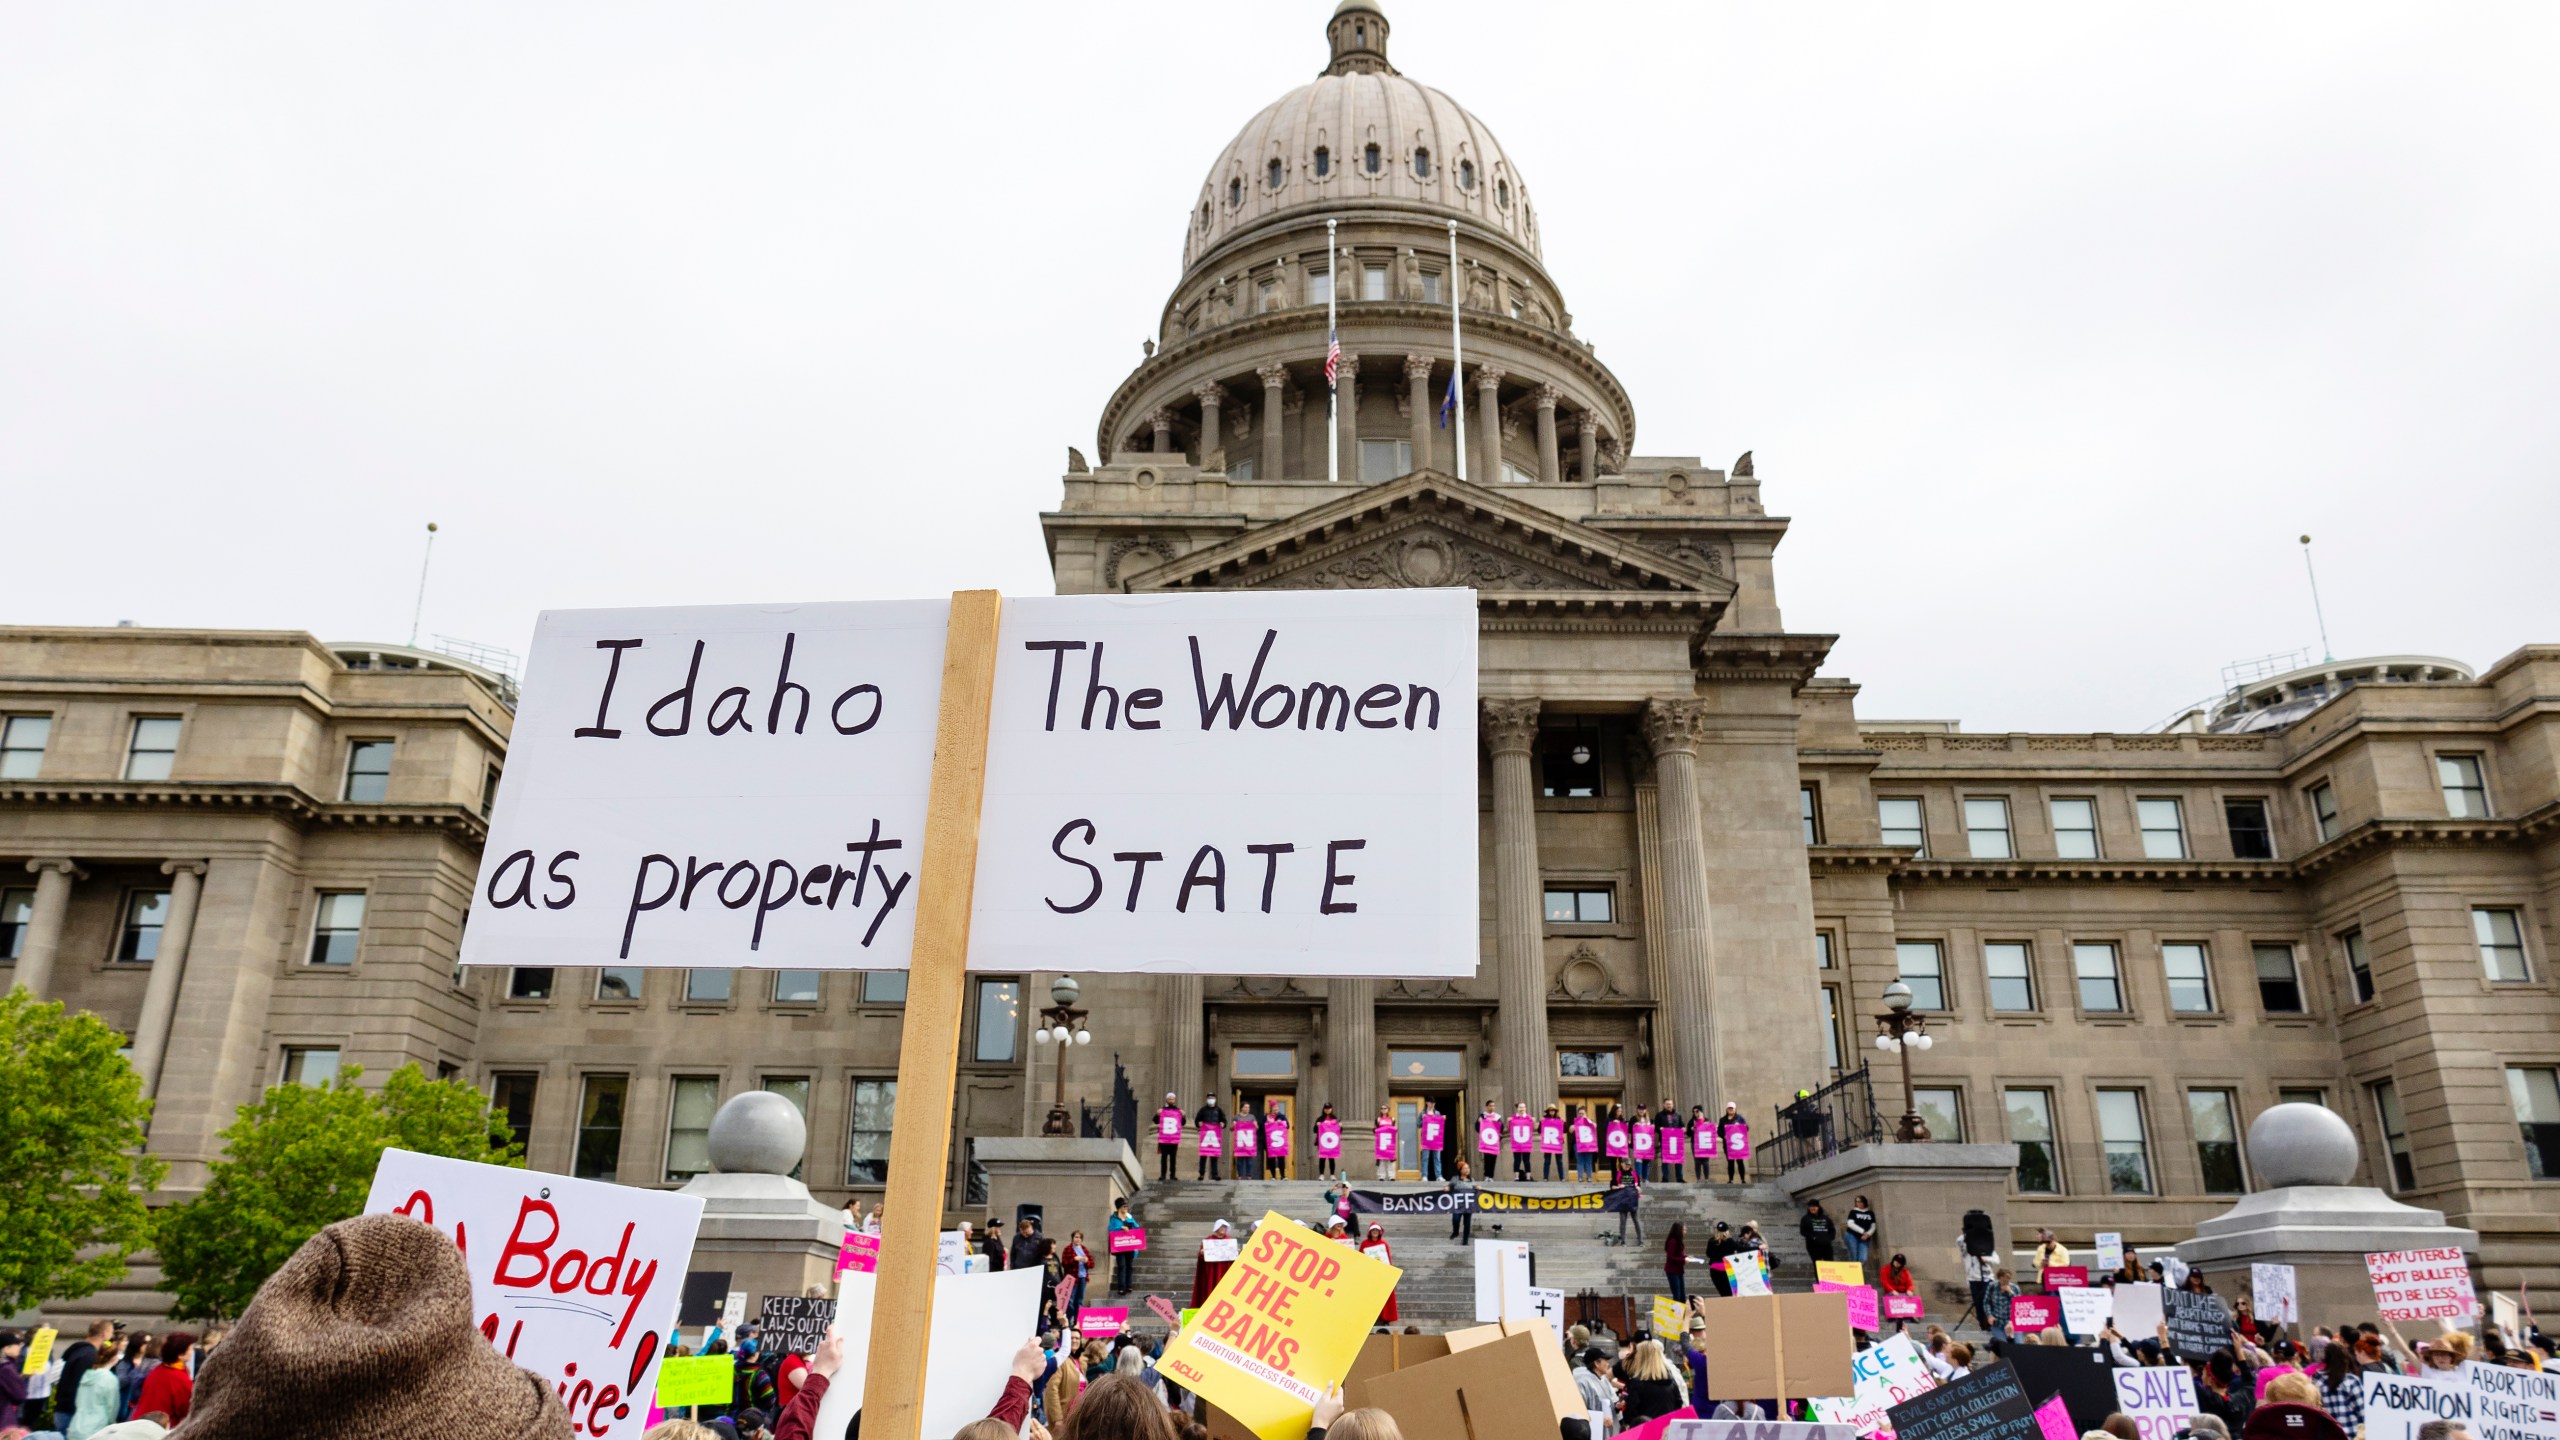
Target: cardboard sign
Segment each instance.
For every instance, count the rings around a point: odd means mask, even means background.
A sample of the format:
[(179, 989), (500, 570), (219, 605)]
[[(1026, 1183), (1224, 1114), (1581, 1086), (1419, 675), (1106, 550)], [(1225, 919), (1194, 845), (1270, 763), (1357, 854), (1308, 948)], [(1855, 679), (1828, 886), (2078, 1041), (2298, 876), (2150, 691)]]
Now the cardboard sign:
[(1143, 1252), (1147, 1248), (1146, 1233), (1141, 1226), (1108, 1232), (1107, 1253), (1116, 1254)]
[(1075, 1327), (1079, 1334), (1091, 1338), (1115, 1336), (1127, 1328), (1128, 1311), (1127, 1307), (1084, 1307), (1076, 1312)]
[(851, 1231), (843, 1238), (835, 1273), (840, 1276), (849, 1271), (876, 1273), (881, 1239), (877, 1236)]
[(700, 1198), (418, 1154), (394, 1148), (383, 1151), (364, 1211), (405, 1213), (454, 1239), (468, 1263), (480, 1329), (508, 1357), (552, 1381), (582, 1436), (637, 1437), (645, 1420), (650, 1373), (666, 1346), (703, 1207)]
[[(1477, 967), (1477, 608), (1471, 591), (1395, 588), (1012, 598), (1001, 609), (970, 937), (973, 970), (1471, 976)], [(541, 615), (462, 960), (464, 964), (899, 969), (908, 963), (949, 605), (948, 600), (551, 611)]]
[(1680, 1335), (1685, 1324), (1685, 1305), (1669, 1296), (1654, 1296), (1651, 1301), (1651, 1329), (1655, 1337), (1675, 1337)]
[(2057, 1265), (2044, 1268), (2042, 1276), (2043, 1286), (2049, 1293), (2076, 1287), (2087, 1287), (2089, 1280), (2088, 1267), (2073, 1265)]
[(1534, 1337), (1540, 1350), (1534, 1365), (1546, 1391), (1549, 1414), (1558, 1420), (1580, 1413), (1581, 1399), (1559, 1349), (1550, 1344), (1547, 1330), (1536, 1322), (1514, 1321), (1450, 1331), (1446, 1336), (1454, 1357), (1479, 1348), (1502, 1346), (1516, 1337)]
[(2521, 1313), (2517, 1300), (2498, 1292), (2492, 1292), (2490, 1299), (2492, 1321), (2506, 1336), (2520, 1335)]
[(18, 1367), (22, 1373), (30, 1377), (40, 1375), (50, 1363), (53, 1347), (58, 1336), (58, 1328), (44, 1327), (36, 1330), (28, 1337)]
[(2115, 1370), (2113, 1377), (2117, 1411), (2133, 1419), (2142, 1440), (2171, 1440), (2200, 1410), (2193, 1371), (2183, 1366)]
[(1216, 1285), (1195, 1322), (1168, 1344), (1157, 1363), (1161, 1374), (1228, 1411), (1265, 1440), (1302, 1438), (1316, 1402), (1345, 1375), (1402, 1271), (1356, 1250), (1334, 1243), (1275, 1212), (1267, 1213), (1253, 1234), (1251, 1248)]
[(965, 1229), (942, 1232), (938, 1235), (936, 1273), (940, 1275), (957, 1275), (967, 1273), (971, 1253)]
[(1342, 1149), (1342, 1126), (1338, 1120), (1319, 1120), (1315, 1126), (1315, 1138), (1317, 1154), (1322, 1158), (1334, 1159), (1340, 1156)]
[(2229, 1343), (2232, 1315), (2218, 1296), (2165, 1289), (2162, 1294), (2168, 1348), (2182, 1359), (2201, 1362)]
[(1527, 1319), (1532, 1316), (1530, 1248), (1526, 1242), (1479, 1239), (1473, 1241), (1474, 1278), (1474, 1318), (1481, 1323)]
[(2121, 1283), (2111, 1288), (2113, 1324), (2130, 1341), (2146, 1340), (2156, 1335), (2166, 1316), (2162, 1300), (2163, 1287), (2156, 1282)]
[(2035, 1408), (2014, 1371), (2006, 1362), (1996, 1361), (1983, 1368), (1959, 1375), (1948, 1383), (1889, 1408), (1889, 1424), (1897, 1440), (2040, 1440)]
[[(1448, 1356), (1375, 1376), (1364, 1385), (1366, 1403), (1388, 1412), (1407, 1436), (1461, 1437), (1465, 1440), (1553, 1440), (1559, 1420), (1549, 1384), (1542, 1378), (1549, 1369), (1562, 1373), (1562, 1359), (1546, 1338), (1543, 1326), (1530, 1333), (1525, 1332), (1461, 1350), (1454, 1343)], [(1577, 1395), (1572, 1413), (1581, 1414)]]
[(734, 1330), (744, 1322), (748, 1295), (746, 1291), (732, 1290), (724, 1297), (721, 1321), (723, 1327)]
[(1882, 1316), (1889, 1321), (1920, 1320), (1924, 1318), (1924, 1306), (1920, 1296), (1915, 1295), (1887, 1294), (1882, 1297)]
[(1726, 1268), (1736, 1297), (1766, 1296), (1771, 1293), (1765, 1256), (1757, 1251), (1745, 1251), (1728, 1257)]
[(728, 1405), (735, 1397), (737, 1356), (729, 1354), (668, 1358), (661, 1359), (654, 1404), (668, 1410), (698, 1405)]
[(2103, 1287), (2078, 1287), (2061, 1290), (2058, 1295), (2062, 1308), (2064, 1329), (2073, 1336), (2094, 1336), (2107, 1326), (2111, 1313), (2111, 1291)]
[(1169, 1327), (1178, 1329), (1181, 1323), (1179, 1311), (1166, 1297), (1152, 1295), (1145, 1298), (1146, 1307)]
[(1857, 1379), (1851, 1365), (1852, 1341), (1844, 1300), (1836, 1295), (1801, 1294), (1797, 1295), (1705, 1299), (1696, 1307), (1704, 1322), (1701, 1348), (1707, 1356), (1712, 1399), (1805, 1398), (1851, 1394)]
[(1368, 1338), (1341, 1383), (1347, 1409), (1360, 1409), (1374, 1404), (1365, 1387), (1377, 1377), (1446, 1357), (1452, 1352), (1445, 1336), (1433, 1335), (1373, 1334)]
[(1815, 1261), (1814, 1265), (1817, 1283), (1828, 1283), (1842, 1285), (1862, 1285), (1865, 1279), (1863, 1265), (1855, 1261)]
[(1241, 1241), (1229, 1235), (1229, 1237), (1207, 1239), (1202, 1242), (1201, 1259), (1210, 1263), (1233, 1262), (1239, 1259), (1241, 1251)]
[[(926, 1340), (920, 1436), (948, 1436), (988, 1412), (1003, 1393), (1012, 1354), (1033, 1331), (1042, 1271), (1028, 1268), (936, 1279)], [(812, 1434), (841, 1436), (864, 1402), (869, 1337), (876, 1294), (876, 1275), (848, 1275), (839, 1290), (834, 1334), (845, 1338), (843, 1364), (822, 1400)]]
[(2124, 1262), (2121, 1232), (2098, 1232), (2095, 1236), (2095, 1247), (2097, 1262), (2100, 1268), (2111, 1272), (2121, 1268)]
[(1841, 1293), (1846, 1297), (1849, 1322), (1852, 1329), (1874, 1332), (1880, 1329), (1878, 1295), (1875, 1289), (1862, 1284), (1842, 1282), (1826, 1278), (1817, 1281), (1814, 1288), (1817, 1293)]
[[(1898, 1334), (1852, 1357), (1853, 1388), (1848, 1398), (1814, 1398), (1810, 1410), (1819, 1421), (1851, 1425), (1860, 1435), (1890, 1434), (1889, 1410), (1937, 1387), (1919, 1349), (1906, 1334)], [(1724, 1382), (1714, 1375), (1712, 1357), (1709, 1374), (1720, 1389)]]
[(2022, 1336), (2032, 1336), (2046, 1329), (2058, 1326), (2061, 1320), (2060, 1303), (2057, 1297), (2022, 1295), (2012, 1298), (2011, 1322), (2012, 1330)]
[(690, 1272), (683, 1278), (676, 1324), (685, 1327), (707, 1327), (721, 1323), (722, 1302), (731, 1284), (734, 1272)]
[(2459, 1248), (2371, 1253), (2365, 1256), (2381, 1319), (2393, 1321), (2468, 1317), (2477, 1309), (2477, 1301), (2466, 1259)]
[(2040, 1440), (2078, 1440), (2081, 1433), (2072, 1423), (2064, 1397), (2057, 1393), (2035, 1407), (2034, 1416)]
[(2255, 1315), (2262, 1320), (2271, 1320), (2290, 1324), (2300, 1321), (2295, 1269), (2291, 1265), (2254, 1262), (2251, 1267), (2252, 1303)]

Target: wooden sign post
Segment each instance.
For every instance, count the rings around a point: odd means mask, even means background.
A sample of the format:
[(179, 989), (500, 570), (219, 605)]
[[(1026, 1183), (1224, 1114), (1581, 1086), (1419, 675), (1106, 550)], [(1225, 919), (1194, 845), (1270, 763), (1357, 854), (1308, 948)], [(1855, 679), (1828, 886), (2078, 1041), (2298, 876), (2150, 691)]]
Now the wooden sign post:
[(899, 1117), (893, 1129), (885, 1197), (891, 1220), (883, 1227), (861, 1419), (867, 1440), (917, 1440), (921, 1428), (925, 1361), (950, 1137), (1001, 605), (998, 591), (954, 592), (950, 609), (917, 899), (916, 926), (897, 1076)]

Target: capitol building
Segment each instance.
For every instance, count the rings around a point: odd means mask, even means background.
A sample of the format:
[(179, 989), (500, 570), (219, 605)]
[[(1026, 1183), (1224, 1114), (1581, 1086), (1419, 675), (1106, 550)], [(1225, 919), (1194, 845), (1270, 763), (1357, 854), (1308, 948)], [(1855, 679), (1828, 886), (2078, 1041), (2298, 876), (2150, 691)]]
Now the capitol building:
[[(2480, 1233), (2483, 1290), (2560, 1277), (2560, 644), (2475, 665), (2432, 655), (2327, 661), (2256, 678), (2172, 727), (2138, 733), (1990, 733), (1862, 716), (1856, 680), (1825, 668), (1835, 636), (1789, 629), (1779, 583), (1788, 478), (1639, 443), (1638, 406), (1589, 338), (1654, 316), (1579, 314), (1543, 259), (1535, 190), (1482, 117), (1394, 66), (1389, 16), (1368, 0), (1343, 0), (1309, 44), (1316, 75), (1243, 120), (1180, 215), (1182, 264), (1147, 353), (1072, 444), (1056, 505), (1038, 515), (1060, 594), (1306, 587), (1473, 586), (1481, 621), (1481, 965), (1472, 980), (1079, 977), (1096, 1042), (1068, 1052), (1065, 1098), (1079, 1130), (1108, 1135), (1173, 1094), (1307, 1120), (1332, 1103), (1361, 1155), (1375, 1114), (1600, 1103), (1738, 1106), (1764, 1134), (1799, 1089), (1868, 1093), (1888, 1135), (1909, 1101), (1934, 1143), (2005, 1147), (2008, 1238), (2114, 1229), (2145, 1248), (2185, 1237), (2255, 1183), (2239, 1140), (2259, 1111), (2296, 1099), (2331, 1107), (2360, 1137), (2365, 1182)], [(705, 1168), (711, 1112), (744, 1089), (785, 1092), (811, 1123), (803, 1179), (832, 1203), (877, 1197), (887, 1166), (904, 982), (894, 973), (455, 968), (514, 708), (507, 677), (462, 657), (283, 633), (0, 627), (0, 948), (20, 985), (97, 1012), (135, 1038), (174, 1199), (200, 1185), (219, 1130), (266, 1085), (411, 1063), (481, 1085), (518, 1125), (537, 1169), (670, 1186)], [(986, 1142), (1038, 1135), (1052, 1109), (1055, 1055), (1029, 1035), (1055, 977), (971, 975), (947, 1194), (953, 1216), (982, 1204)], [(1897, 981), (1936, 1043), (1891, 1056), (1874, 1039)], [(1326, 382), (1329, 307), (1339, 331), (1339, 405)], [(1910, 1242), (1952, 1246), (1950, 1220)]]

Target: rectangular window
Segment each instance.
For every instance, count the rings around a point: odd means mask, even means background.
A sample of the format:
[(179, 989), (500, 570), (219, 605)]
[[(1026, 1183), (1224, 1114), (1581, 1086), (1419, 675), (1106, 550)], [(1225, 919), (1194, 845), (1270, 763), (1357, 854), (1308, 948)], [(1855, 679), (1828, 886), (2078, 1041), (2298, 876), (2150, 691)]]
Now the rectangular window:
[(2003, 1106), (2007, 1119), (2007, 1137), (2018, 1147), (2019, 1157), (2016, 1178), (2019, 1192), (2033, 1194), (2060, 1194), (2061, 1190), (2050, 1092), (2042, 1089), (2011, 1089), (2004, 1091)]
[(1018, 982), (999, 980), (976, 981), (977, 1019), (973, 1057), (978, 1062), (1009, 1062), (1016, 1059), (1021, 1016), (1021, 988)]
[(1332, 276), (1329, 269), (1309, 267), (1306, 273), (1307, 304), (1323, 305), (1332, 299)]
[(515, 1141), (527, 1143), (533, 1123), (534, 1109), (539, 1083), (539, 1074), (527, 1072), (496, 1073), (492, 1078), (491, 1107), (505, 1120)]
[(1617, 1079), (1620, 1073), (1618, 1052), (1614, 1050), (1559, 1050), (1558, 1056), (1560, 1078), (1574, 1079), (1591, 1078)]
[(2365, 940), (2360, 929), (2343, 932), (2337, 938), (2346, 961), (2354, 1003), (2364, 1003), (2375, 999), (2376, 987), (2370, 967)]
[(24, 779), (38, 777), (49, 738), (51, 720), (49, 716), (15, 715), (0, 718), (0, 779)]
[(137, 717), (133, 723), (124, 773), (124, 779), (138, 781), (168, 780), (172, 770), (182, 722), (178, 717)]
[(2539, 1180), (2560, 1180), (2560, 1072), (2548, 1067), (2508, 1067), (2506, 1076), (2531, 1178)]
[(1800, 786), (1800, 808), (1804, 843), (1808, 846), (1821, 844), (1816, 786)]
[(887, 1178), (897, 1085), (893, 1079), (857, 1079), (853, 1084), (852, 1113), (848, 1153), (847, 1184), (857, 1186), (884, 1185)]
[(2239, 1194), (2247, 1190), (2233, 1092), (2220, 1089), (2191, 1089), (2186, 1094), (2204, 1192), (2210, 1194)]
[(327, 1086), (335, 1080), (340, 1070), (340, 1050), (336, 1047), (292, 1047), (285, 1050), (283, 1083), (315, 1087)]
[(34, 898), (33, 889), (0, 889), (0, 961), (14, 961), (21, 958), (28, 928), (31, 924)]
[(2388, 1160), (2391, 1188), (2399, 1192), (2415, 1189), (2414, 1159), (2395, 1083), (2386, 1079), (2369, 1086), (2377, 1122), (2381, 1131)]
[(595, 999), (607, 1002), (632, 1002), (640, 1000), (644, 993), (645, 970), (637, 967), (606, 967), (598, 971)]
[(1613, 890), (1608, 887), (1577, 887), (1573, 888), (1550, 888), (1545, 891), (1545, 914), (1548, 923), (1569, 924), (1605, 924), (1613, 922)]
[(820, 972), (813, 970), (777, 970), (772, 973), (771, 999), (775, 1004), (817, 1004), (820, 1000)]
[(1543, 732), (1538, 744), (1541, 775), (1541, 794), (1547, 798), (1592, 798), (1603, 793), (1598, 731), (1588, 728), (1560, 728)]
[(2301, 1013), (2305, 1009), (2294, 949), (2290, 944), (2253, 943), (2252, 950), (2262, 1011), (2269, 1013)]
[(2072, 948), (2074, 968), (2082, 1011), (2096, 1013), (2116, 1013), (2125, 1009), (2116, 949), (2112, 943), (2075, 943)]
[(124, 963), (149, 963), (155, 960), (167, 915), (169, 892), (157, 890), (130, 891), (116, 959)]
[(904, 1004), (907, 994), (908, 972), (902, 971), (871, 971), (863, 973), (861, 984), (861, 1002), (865, 1004)]
[(1420, 271), (1420, 277), (1423, 299), (1426, 304), (1438, 304), (1443, 302), (1442, 276), (1438, 271), (1426, 268)]
[(1254, 477), (1255, 462), (1251, 457), (1237, 459), (1230, 459), (1228, 466), (1228, 475), (1231, 480), (1237, 482), (1250, 482)]
[(2032, 977), (2030, 947), (2022, 942), (1988, 942), (1983, 945), (1990, 1007), (1996, 1012), (2029, 1012), (2036, 1008)]
[(2448, 815), (2457, 818), (2486, 818), (2490, 814), (2481, 757), (2474, 755), (2438, 755), (2436, 762), (2442, 792)]
[(1456, 1050), (1410, 1050), (1396, 1049), (1389, 1052), (1390, 1078), (1395, 1081), (1424, 1080), (1454, 1080), (1463, 1077), (1463, 1052)]
[(1831, 934), (1826, 931), (1817, 931), (1814, 935), (1818, 969), (1827, 970), (1835, 968), (1835, 961)]
[(1291, 1079), (1297, 1075), (1295, 1048), (1238, 1046), (1230, 1054), (1230, 1073), (1238, 1079)]
[(2274, 859), (2275, 854), (2271, 825), (2265, 800), (2253, 799), (2226, 799), (2224, 806), (2226, 825), (2234, 857), (2238, 859)]
[(624, 1075), (590, 1075), (585, 1078), (581, 1099), (572, 1173), (577, 1178), (614, 1182), (618, 1177), (628, 1077)]
[(1388, 267), (1382, 264), (1369, 264), (1362, 267), (1362, 299), (1369, 301), (1383, 301), (1389, 298), (1388, 288), (1389, 276)]
[(1280, 288), (1276, 282), (1264, 281), (1258, 286), (1258, 300), (1257, 313), (1268, 313), (1281, 308), (1280, 295)]
[(2089, 798), (2061, 798), (2052, 800), (2049, 805), (2058, 857), (2065, 859), (2096, 859), (2101, 857), (2094, 800)]
[(1912, 990), (1912, 1008), (1922, 1011), (1942, 1011), (1948, 1008), (1941, 949), (1937, 942), (1897, 942), (1896, 949), (1899, 979)]
[(2014, 853), (2011, 837), (2008, 803), (2001, 798), (1967, 798), (1962, 802), (1970, 855), (1975, 858), (2011, 858)]
[(2103, 1089), (2096, 1092), (2096, 1105), (2110, 1192), (2117, 1194), (2149, 1194), (2154, 1192), (2139, 1090)]
[(2476, 908), (2471, 911), (2475, 933), (2487, 977), (2494, 982), (2522, 982), (2530, 979), (2518, 910), (2498, 908)]
[(693, 969), (687, 971), (682, 1001), (688, 1004), (726, 1004), (732, 999), (734, 972), (723, 969)]
[(484, 781), (479, 803), (479, 813), (484, 819), (492, 816), (502, 777), (502, 770), (492, 765), (484, 771)]
[(2203, 944), (2179, 942), (2162, 944), (2162, 951), (2170, 1009), (2177, 1013), (2209, 1013), (2216, 1009), (2207, 950)]
[(2280, 1087), (2277, 1093), (2279, 1103), (2300, 1103), (2327, 1107), (2327, 1099), (2325, 1091), (2317, 1088)]
[(1877, 801), (1882, 844), (1909, 849), (1925, 855), (1925, 836), (1922, 800), (1915, 798), (1881, 798)]
[(1357, 460), (1360, 478), (1365, 481), (1376, 482), (1394, 479), (1412, 471), (1411, 444), (1410, 439), (1364, 439), (1359, 442)]
[(678, 1077), (673, 1080), (669, 1114), (664, 1180), (670, 1183), (681, 1183), (709, 1170), (708, 1135), (711, 1120), (719, 1104), (719, 1080), (715, 1077)]
[(383, 741), (358, 741), (351, 744), (341, 798), (352, 803), (380, 803), (386, 799), (394, 742)]
[(542, 1001), (551, 999), (556, 971), (550, 967), (516, 967), (510, 971), (508, 998), (512, 1000)]
[(1824, 1038), (1827, 1067), (1835, 1074), (1843, 1069), (1843, 1043), (1840, 1020), (1840, 992), (1838, 986), (1823, 986), (1822, 991), (1825, 1014), (1825, 1029)]
[(2184, 837), (2180, 802), (2173, 798), (2137, 799), (2136, 808), (2145, 858), (2185, 858), (2188, 853)]
[(2307, 793), (2307, 804), (2312, 816), (2318, 838), (2323, 841), (2334, 838), (2339, 829), (2339, 812), (2333, 788), (2325, 781), (2312, 787)]
[(312, 965), (349, 966), (356, 957), (366, 906), (366, 894), (360, 891), (320, 892), (317, 898), (315, 920), (308, 961)]
[(1926, 1126), (1932, 1142), (1961, 1143), (1965, 1140), (1961, 1091), (1955, 1088), (1915, 1087), (1912, 1093), (1912, 1104)]

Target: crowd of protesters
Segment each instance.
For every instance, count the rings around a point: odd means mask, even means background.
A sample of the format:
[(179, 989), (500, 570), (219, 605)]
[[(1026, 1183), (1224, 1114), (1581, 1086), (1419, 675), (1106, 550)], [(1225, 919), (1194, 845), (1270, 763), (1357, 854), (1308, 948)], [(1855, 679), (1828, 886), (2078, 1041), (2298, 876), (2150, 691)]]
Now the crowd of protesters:
[(218, 1329), (200, 1337), (184, 1328), (157, 1335), (108, 1318), (91, 1321), (78, 1338), (59, 1337), (41, 1369), (26, 1368), (31, 1332), (0, 1327), (0, 1440), (27, 1435), (60, 1435), (69, 1440), (126, 1440), (130, 1436), (156, 1435), (185, 1421), (193, 1409), (194, 1371), (223, 1337)]

